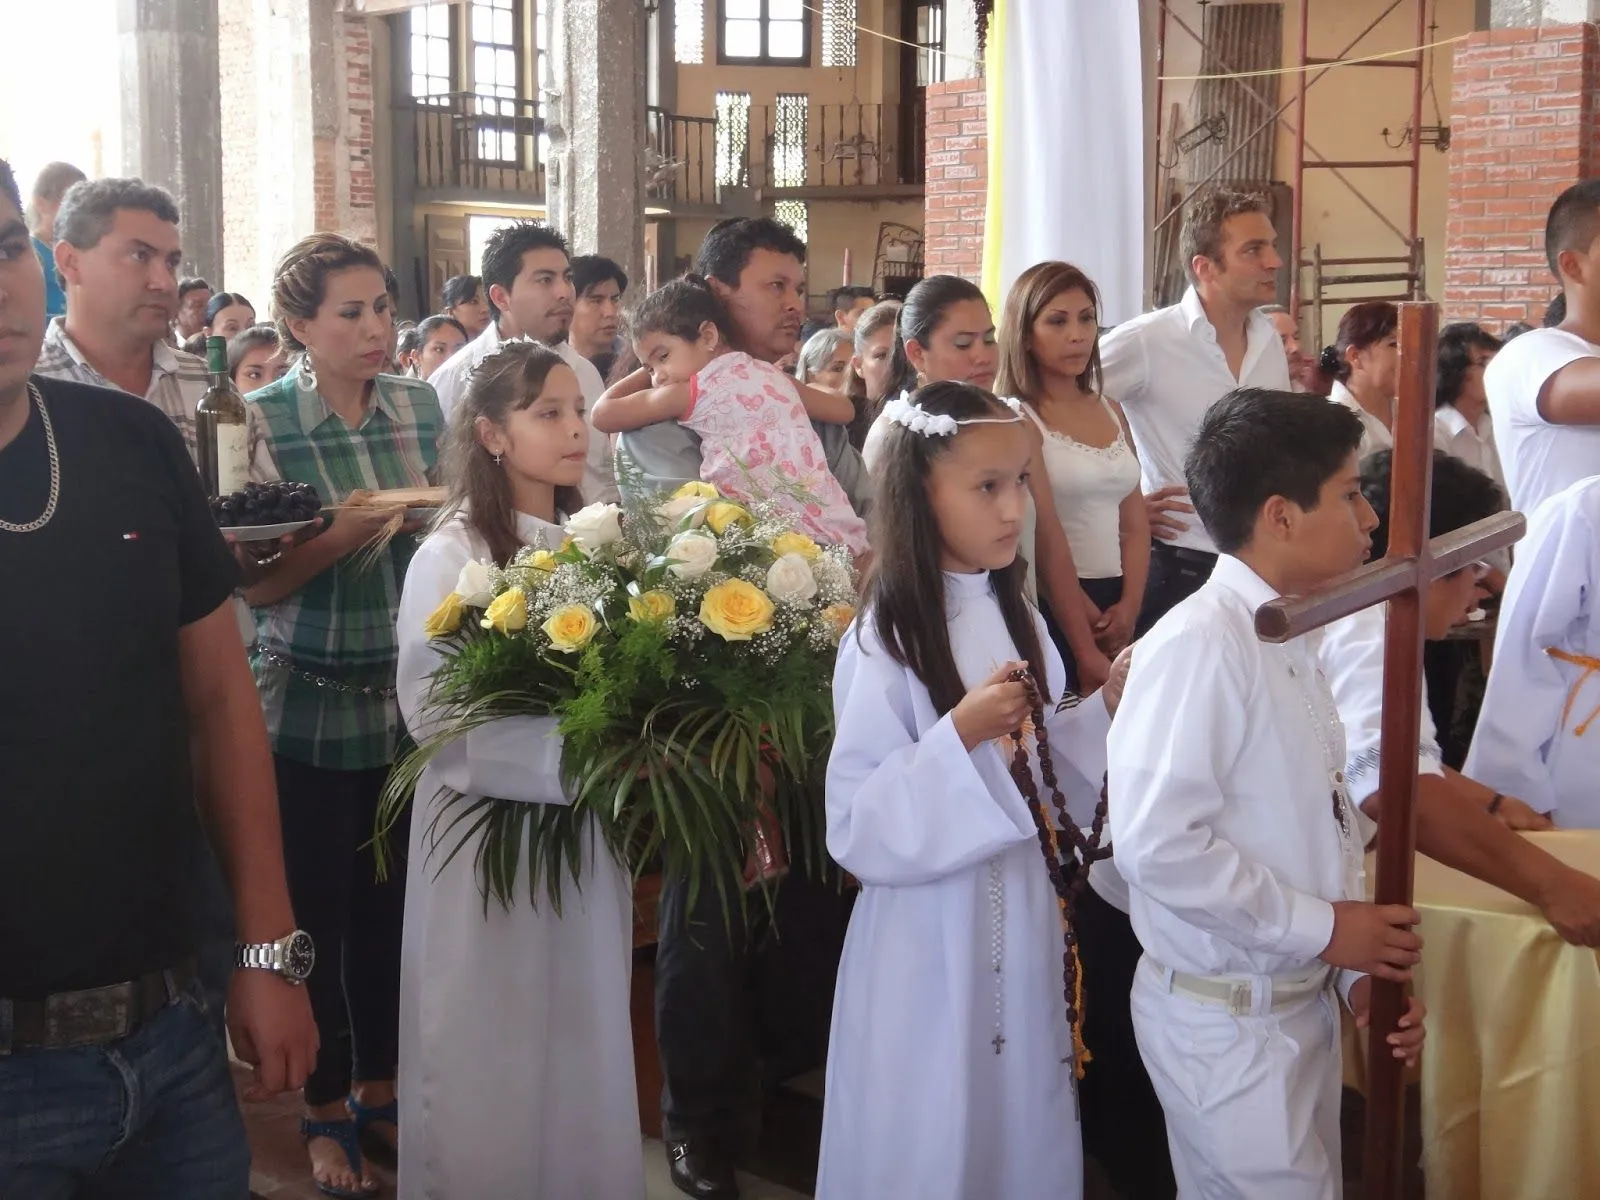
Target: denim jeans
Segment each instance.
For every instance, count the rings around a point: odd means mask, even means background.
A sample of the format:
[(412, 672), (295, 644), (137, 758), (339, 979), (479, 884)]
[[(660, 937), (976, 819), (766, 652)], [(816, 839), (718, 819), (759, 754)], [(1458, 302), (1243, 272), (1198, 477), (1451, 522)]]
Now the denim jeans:
[[(0, 1196), (56, 1200), (248, 1200), (250, 1155), (222, 1041), (217, 1037), (202, 989), (192, 983), (185, 993), (130, 1036), (105, 1045), (73, 1048), (21, 1048), (0, 1056)], [(0, 1029), (0, 1046), (10, 1030)]]

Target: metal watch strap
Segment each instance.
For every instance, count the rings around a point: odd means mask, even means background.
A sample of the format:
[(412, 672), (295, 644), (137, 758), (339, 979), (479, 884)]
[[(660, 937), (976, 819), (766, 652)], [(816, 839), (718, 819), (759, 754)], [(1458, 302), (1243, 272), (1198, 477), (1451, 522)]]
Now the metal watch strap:
[(277, 942), (242, 945), (238, 947), (237, 962), (238, 966), (244, 968), (273, 970), (277, 969)]

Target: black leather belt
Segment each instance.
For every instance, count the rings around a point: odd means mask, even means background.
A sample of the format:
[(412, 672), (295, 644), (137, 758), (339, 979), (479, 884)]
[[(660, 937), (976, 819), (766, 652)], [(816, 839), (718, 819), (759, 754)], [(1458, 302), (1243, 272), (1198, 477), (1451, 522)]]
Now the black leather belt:
[(1174, 558), (1183, 563), (1210, 569), (1216, 565), (1218, 554), (1198, 550), (1156, 540), (1152, 544), (1153, 552)]
[(134, 980), (78, 991), (53, 994), (39, 1000), (0, 1000), (0, 1056), (22, 1047), (55, 1048), (105, 1044), (127, 1037), (176, 1000), (196, 977), (192, 960), (169, 970), (147, 973)]

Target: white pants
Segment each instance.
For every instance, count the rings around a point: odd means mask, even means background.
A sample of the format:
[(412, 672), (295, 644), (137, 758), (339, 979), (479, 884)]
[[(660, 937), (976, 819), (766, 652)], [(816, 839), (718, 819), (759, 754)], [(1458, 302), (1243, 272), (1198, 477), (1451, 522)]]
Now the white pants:
[(1131, 996), (1133, 1023), (1140, 1051), (1165, 1113), (1172, 1158), (1181, 1200), (1338, 1200), (1343, 1195), (1340, 1144), (1341, 1061), (1337, 995), (1331, 987), (1281, 1011), (1242, 1016), (1168, 990), (1164, 972), (1147, 957), (1140, 961)]

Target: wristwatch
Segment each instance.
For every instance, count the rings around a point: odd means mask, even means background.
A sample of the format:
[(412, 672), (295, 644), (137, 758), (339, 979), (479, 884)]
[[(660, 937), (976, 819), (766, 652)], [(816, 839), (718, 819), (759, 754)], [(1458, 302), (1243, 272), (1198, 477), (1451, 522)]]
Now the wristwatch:
[(313, 942), (309, 934), (297, 929), (273, 942), (246, 944), (236, 942), (234, 964), (238, 968), (271, 970), (292, 985), (302, 984), (312, 971), (316, 956)]

